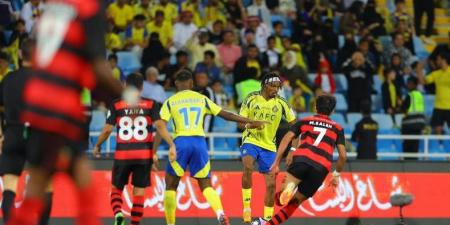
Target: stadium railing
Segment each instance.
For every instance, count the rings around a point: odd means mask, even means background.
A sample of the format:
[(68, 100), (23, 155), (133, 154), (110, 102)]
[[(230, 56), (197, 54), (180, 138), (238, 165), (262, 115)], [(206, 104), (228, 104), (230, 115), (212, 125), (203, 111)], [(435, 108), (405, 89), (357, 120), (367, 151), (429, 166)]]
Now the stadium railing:
[[(421, 159), (429, 160), (450, 160), (450, 147), (446, 143), (444, 146), (444, 141), (450, 144), (450, 135), (408, 135), (386, 134), (381, 134), (377, 136), (378, 140), (391, 140), (395, 141), (412, 140), (420, 140), (423, 144), (423, 152), (415, 153), (403, 153), (398, 147), (394, 147), (395, 151), (378, 150), (377, 155), (380, 157), (384, 157), (392, 159), (396, 157), (399, 159), (405, 157), (417, 157)], [(240, 156), (240, 152), (235, 150), (216, 150), (214, 143), (217, 138), (241, 138), (243, 134), (237, 133), (225, 133), (215, 132), (213, 133), (208, 133), (207, 136), (209, 144), (209, 154), (212, 156), (237, 158)], [(442, 141), (442, 146), (447, 149), (443, 151), (430, 151), (430, 143), (433, 141)], [(114, 131), (105, 143), (105, 147), (102, 153), (112, 153), (113, 151), (111, 147), (112, 141), (111, 139), (115, 137), (116, 133)], [(157, 151), (159, 155), (164, 156), (168, 154), (167, 149), (161, 149)], [(90, 132), (90, 137), (98, 137), (101, 132)], [(356, 152), (352, 151), (348, 153), (348, 157), (356, 157)], [(350, 139), (350, 135), (346, 135), (346, 139)], [(335, 151), (334, 155), (336, 158), (337, 154)]]

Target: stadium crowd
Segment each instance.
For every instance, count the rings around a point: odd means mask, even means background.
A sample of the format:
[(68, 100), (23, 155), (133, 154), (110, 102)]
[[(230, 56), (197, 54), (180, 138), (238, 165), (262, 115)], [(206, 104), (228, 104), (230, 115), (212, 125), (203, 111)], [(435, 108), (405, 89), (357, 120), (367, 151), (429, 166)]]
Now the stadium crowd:
[[(437, 133), (441, 133), (444, 122), (450, 123), (450, 32), (447, 43), (437, 46), (430, 55), (420, 55), (414, 43), (416, 36), (421, 42), (434, 34), (433, 24), (435, 7), (443, 6), (428, 0), (426, 6), (420, 6), (420, 1), (414, 1), (415, 16), (407, 12), (405, 0), (391, 1), (395, 6), (392, 10), (374, 0), (357, 1), (353, 0), (189, 0), (182, 1), (156, 0), (108, 0), (105, 11), (107, 19), (106, 36), (107, 57), (115, 77), (123, 81), (129, 73), (138, 71), (147, 77), (142, 95), (162, 102), (174, 91), (174, 74), (183, 69), (191, 70), (195, 76), (196, 90), (209, 97), (220, 106), (233, 110), (238, 108), (247, 94), (260, 89), (260, 78), (265, 71), (278, 71), (283, 79), (283, 87), (279, 94), (285, 97), (297, 113), (313, 112), (314, 98), (322, 93), (327, 93), (345, 96), (337, 100), (347, 104), (342, 113), (360, 113), (366, 101), (370, 103), (373, 112), (390, 114), (394, 120), (396, 113), (424, 113)], [(34, 23), (45, 8), (45, 1), (29, 0), (19, 10), (14, 1), (0, 1), (2, 32), (6, 35), (0, 35), (0, 80), (11, 71), (18, 68), (20, 61), (19, 47), (22, 40), (33, 35)], [(421, 94), (436, 94), (433, 116), (423, 107), (426, 102)], [(408, 82), (416, 85), (421, 97), (412, 99)], [(418, 23), (425, 12), (429, 18), (424, 30)], [(130, 61), (139, 61), (140, 67), (130, 70), (126, 68)], [(124, 51), (132, 54), (123, 56)], [(105, 103), (95, 103), (101, 107)]]

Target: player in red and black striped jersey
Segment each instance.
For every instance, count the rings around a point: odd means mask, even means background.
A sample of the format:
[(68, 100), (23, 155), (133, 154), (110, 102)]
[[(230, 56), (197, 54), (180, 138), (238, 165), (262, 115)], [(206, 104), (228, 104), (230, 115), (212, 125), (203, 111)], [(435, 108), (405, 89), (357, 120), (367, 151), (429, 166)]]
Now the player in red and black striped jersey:
[(85, 128), (86, 118), (81, 101), (81, 92), (83, 88), (92, 89), (96, 86), (106, 89), (112, 94), (119, 96), (123, 90), (121, 84), (112, 77), (112, 73), (105, 58), (106, 51), (104, 38), (106, 25), (104, 5), (101, 0), (47, 0), (45, 10), (35, 25), (36, 31), (36, 46), (32, 59), (32, 66), (33, 72), (23, 89), (24, 110), (21, 114), (21, 122), (30, 124), (30, 128), (28, 143), (35, 148), (30, 157), (29, 179), (26, 198), (21, 206), (12, 217), (7, 225), (24, 225), (35, 224), (44, 207), (45, 188), (55, 171), (59, 154), (62, 149), (67, 149), (71, 159), (70, 165), (65, 167), (74, 180), (77, 187), (77, 200), (82, 207), (78, 210), (78, 223), (85, 225), (96, 225), (100, 224), (96, 214), (96, 196), (90, 174), (90, 165), (88, 160), (84, 155), (87, 134)]
[[(101, 133), (93, 151), (94, 155), (99, 155), (101, 144), (109, 137), (115, 126), (117, 129), (117, 142), (112, 173), (111, 206), (115, 216), (116, 221), (115, 225), (124, 225), (125, 223), (122, 212), (122, 191), (125, 185), (127, 184), (131, 175), (131, 183), (133, 186), (133, 205), (131, 213), (131, 225), (138, 225), (143, 215), (144, 192), (146, 187), (150, 186), (150, 173), (153, 161), (158, 161), (157, 154), (153, 150), (153, 125), (158, 133), (169, 145), (172, 153), (175, 151), (175, 146), (169, 133), (166, 127), (166, 123), (162, 121), (159, 115), (160, 105), (153, 100), (149, 99), (141, 98), (136, 104), (128, 104), (125, 100), (121, 99), (113, 101), (108, 112), (106, 123)], [(139, 74), (132, 74), (127, 76), (126, 83), (127, 87), (133, 87), (138, 89), (137, 95), (141, 93), (143, 86), (143, 77)]]
[(343, 170), (346, 160), (345, 141), (344, 132), (341, 126), (329, 118), (336, 105), (336, 101), (335, 97), (328, 95), (321, 95), (316, 100), (316, 110), (318, 114), (314, 116), (304, 118), (291, 127), (291, 129), (283, 138), (278, 149), (277, 157), (271, 168), (272, 173), (278, 173), (282, 156), (289, 143), (295, 138), (300, 136), (299, 146), (293, 154), (293, 161), (287, 170), (281, 193), (277, 194), (278, 198), (277, 204), (284, 206), (271, 220), (265, 221), (259, 218), (260, 224), (271, 225), (277, 225), (282, 223), (290, 217), (302, 202), (313, 196), (318, 189), (322, 184), (331, 169), (333, 157), (333, 152), (336, 146), (340, 155), (336, 164), (336, 169), (333, 173), (333, 178), (330, 184), (335, 188), (338, 184), (339, 178), (339, 173)]

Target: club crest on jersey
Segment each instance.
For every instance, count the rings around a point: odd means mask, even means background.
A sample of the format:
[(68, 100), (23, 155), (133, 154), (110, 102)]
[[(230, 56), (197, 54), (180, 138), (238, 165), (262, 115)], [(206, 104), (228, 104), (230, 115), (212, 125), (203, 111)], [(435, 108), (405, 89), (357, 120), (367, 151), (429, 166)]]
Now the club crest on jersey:
[(272, 109), (272, 111), (275, 113), (279, 111), (277, 110), (279, 110), (277, 106), (274, 106)]
[(256, 110), (260, 110), (260, 109), (259, 105), (256, 105), (254, 109)]

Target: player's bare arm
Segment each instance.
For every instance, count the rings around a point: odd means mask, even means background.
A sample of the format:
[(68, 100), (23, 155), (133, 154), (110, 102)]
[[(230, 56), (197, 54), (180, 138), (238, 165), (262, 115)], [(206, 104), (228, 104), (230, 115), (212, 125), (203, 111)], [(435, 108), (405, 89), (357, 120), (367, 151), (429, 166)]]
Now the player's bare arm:
[(266, 124), (269, 122), (261, 121), (255, 121), (251, 119), (244, 117), (241, 116), (234, 113), (230, 112), (226, 110), (221, 110), (219, 114), (218, 115), (226, 120), (231, 121), (237, 122), (241, 124), (245, 124), (244, 127), (248, 129), (258, 129), (263, 127), (265, 123)]
[(152, 167), (153, 171), (158, 171), (159, 165), (159, 158), (157, 154), (157, 152), (159, 148), (161, 141), (161, 135), (157, 132), (156, 131), (153, 141), (153, 163)]
[(342, 172), (344, 168), (346, 161), (346, 150), (344, 145), (339, 144), (337, 147), (339, 156), (337, 161), (336, 164), (336, 169), (334, 173), (333, 171), (333, 177), (330, 184), (331, 185), (336, 188), (339, 182), (340, 172)]
[(275, 174), (279, 172), (279, 166), (281, 162), (282, 157), (286, 149), (289, 144), (295, 137), (295, 133), (291, 131), (289, 131), (283, 138), (279, 145), (276, 158), (272, 166), (271, 167), (271, 173), (273, 173)]
[[(299, 144), (299, 139), (300, 138), (296, 137), (292, 140), (291, 145), (291, 147), (289, 152), (287, 156), (286, 157), (286, 165), (289, 166), (293, 161), (293, 153), (296, 149), (296, 148)], [(292, 127), (296, 122), (296, 120), (294, 120), (289, 123)]]
[(114, 126), (110, 124), (105, 124), (105, 125), (102, 130), (101, 134), (100, 134), (98, 139), (93, 149), (93, 155), (98, 158), (100, 157), (100, 147), (107, 139), (111, 134), (113, 132)]
[(168, 133), (166, 122), (163, 120), (158, 120), (154, 123), (158, 134), (169, 144), (169, 159), (171, 162), (175, 160), (176, 160), (176, 148), (172, 138), (169, 132)]

